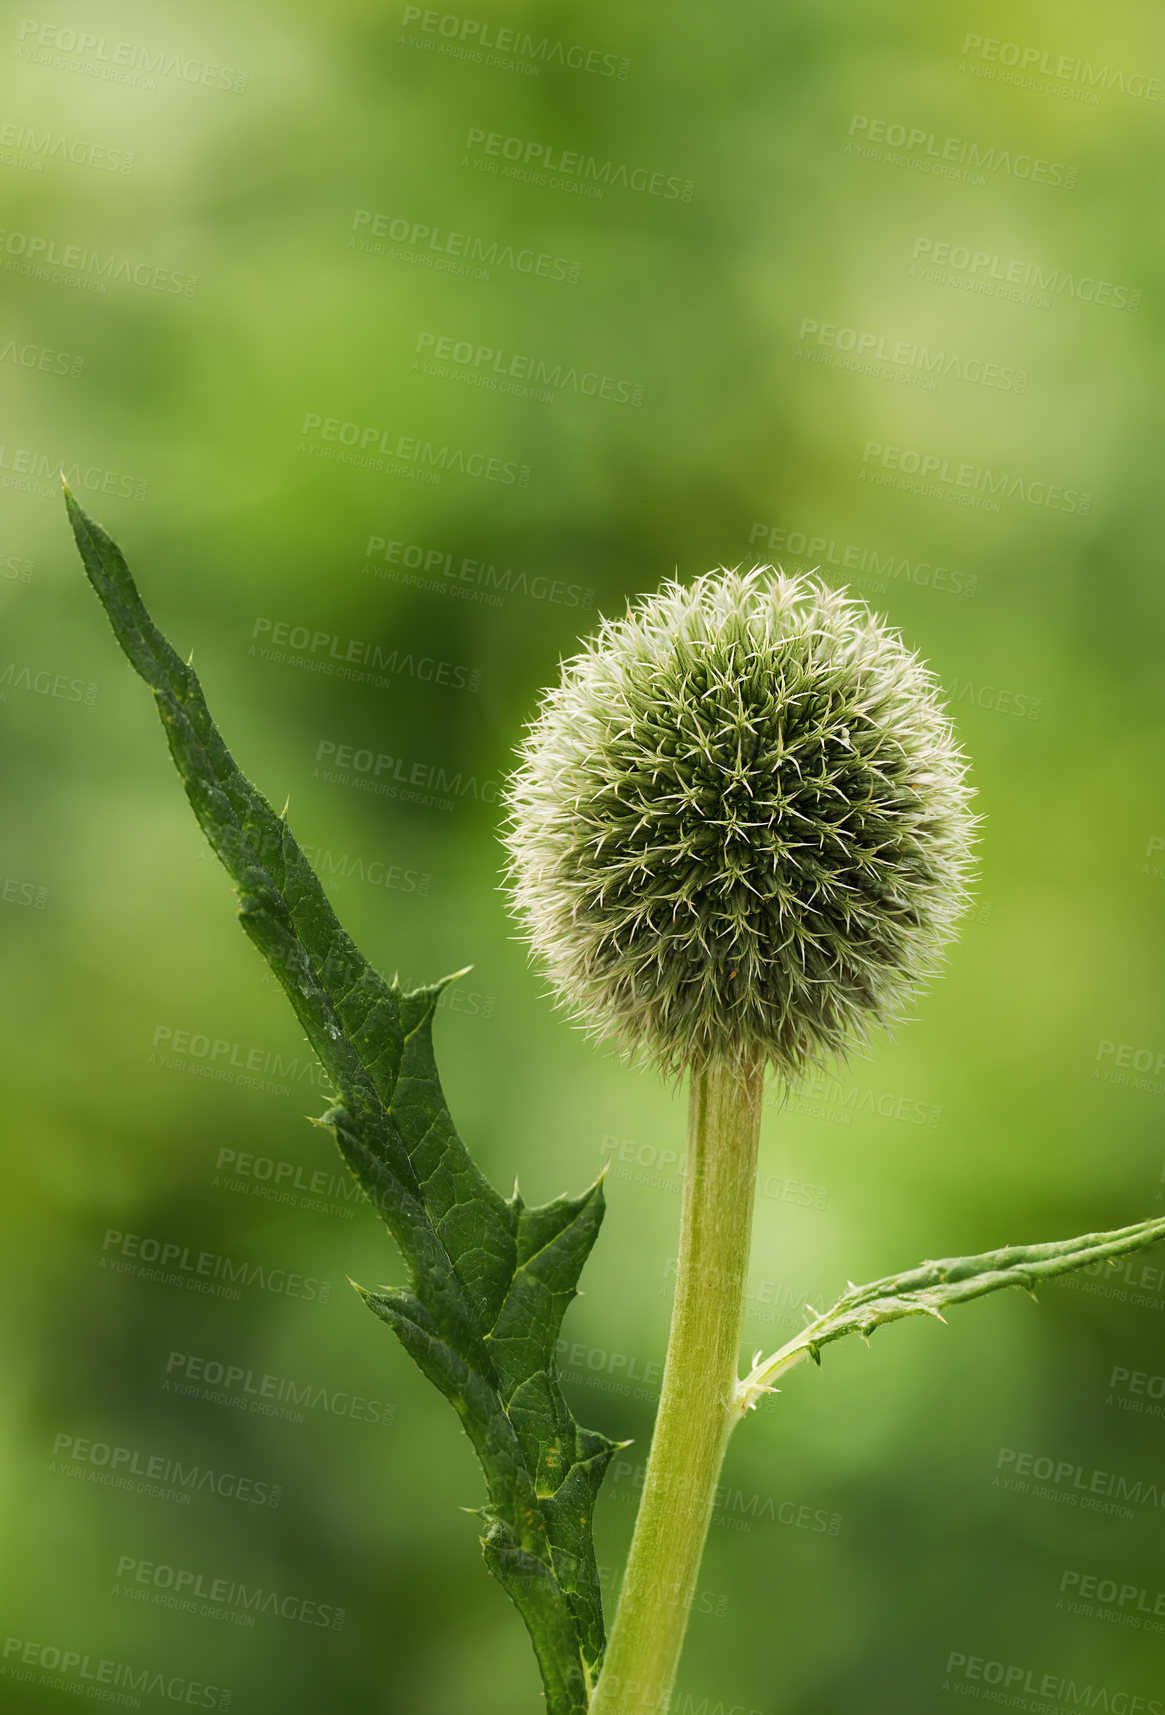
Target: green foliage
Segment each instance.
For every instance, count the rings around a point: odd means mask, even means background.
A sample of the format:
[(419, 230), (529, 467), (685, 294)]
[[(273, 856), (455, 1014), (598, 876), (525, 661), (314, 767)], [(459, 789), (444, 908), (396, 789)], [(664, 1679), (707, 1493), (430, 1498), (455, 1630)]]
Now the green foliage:
[(527, 1208), (517, 1193), (506, 1201), (485, 1181), (457, 1135), (442, 1093), (432, 1051), (432, 1020), (443, 983), (405, 994), (370, 967), (341, 926), (291, 830), (237, 768), (207, 709), (198, 679), (152, 623), (118, 547), (65, 490), (68, 510), (81, 559), (127, 657), (154, 692), (175, 763), (199, 823), (238, 889), (241, 925), (271, 966), (333, 1086), (335, 1099), (320, 1123), (332, 1131), (345, 1161), (388, 1226), (408, 1268), (409, 1289), (362, 1294), (455, 1409), (481, 1463), (488, 1492), (482, 1541), (486, 1564), (520, 1610), (532, 1638), (552, 1715), (577, 1715), (586, 1708), (603, 1649), (603, 1622), (591, 1533), (593, 1506), (614, 1442), (577, 1424), (563, 1400), (555, 1374), (555, 1341), (603, 1216), (601, 1181), (579, 1197)]
[[(126, 656), (153, 690), (174, 760), (201, 828), (238, 889), (240, 921), (281, 984), (335, 1091), (322, 1123), (388, 1227), (407, 1265), (409, 1289), (358, 1291), (453, 1406), (479, 1458), (487, 1488), (482, 1544), (487, 1565), (521, 1612), (535, 1646), (550, 1715), (585, 1715), (601, 1667), (605, 1636), (591, 1530), (594, 1505), (615, 1442), (576, 1423), (562, 1396), (554, 1367), (557, 1335), (603, 1216), (601, 1180), (580, 1196), (533, 1207), (500, 1196), (479, 1172), (458, 1136), (442, 1093), (432, 1046), (433, 1017), (444, 983), (405, 993), (374, 971), (346, 934), (289, 828), (238, 769), (211, 719), (197, 678), (153, 625), (119, 549), (65, 492), (80, 555)], [(937, 828), (918, 820), (871, 724), (877, 675), (847, 711), (845, 758), (833, 754), (829, 710), (849, 668), (834, 661), (814, 688), (794, 650), (778, 660), (801, 726), (778, 725), (768, 738), (801, 760), (792, 775), (812, 787), (809, 750), (841, 778), (866, 817), (900, 824), (901, 896), (878, 896), (886, 937), (920, 969), (958, 899), (969, 825), (959, 757), (943, 750), (944, 781), (920, 773), (925, 745), (948, 744), (925, 674), (895, 643), (871, 631), (862, 646), (894, 658), (883, 693), (888, 711), (908, 678), (923, 701), (912, 768)], [(1113, 1232), (941, 1261), (850, 1291), (737, 1385), (740, 1411), (754, 1405), (783, 1371), (836, 1338), (919, 1313), (940, 1317), (948, 1305), (1118, 1257), (1165, 1238), (1165, 1217)], [(752, 685), (754, 636), (742, 633), (728, 653)], [(831, 838), (866, 841), (867, 824), (840, 816)], [(695, 697), (692, 708), (725, 691), (722, 679)], [(801, 600), (800, 588), (781, 585), (780, 600)], [(739, 580), (735, 596), (752, 600), (749, 580)], [(798, 797), (787, 780), (777, 786), (791, 805)], [(696, 649), (688, 666), (698, 678), (703, 656)], [(741, 827), (758, 828), (754, 815), (741, 812)], [(753, 716), (741, 708), (739, 739)], [(823, 1041), (823, 1016), (812, 1030)]]
[(803, 1331), (769, 1358), (757, 1363), (739, 1385), (737, 1399), (742, 1410), (753, 1407), (780, 1374), (808, 1355), (820, 1366), (820, 1347), (853, 1332), (867, 1338), (880, 1325), (922, 1313), (944, 1321), (943, 1309), (1005, 1288), (1022, 1287), (1033, 1294), (1038, 1281), (1130, 1254), (1165, 1239), (1165, 1216), (1118, 1230), (1026, 1246), (1013, 1246), (966, 1257), (925, 1262), (916, 1269), (850, 1289), (830, 1310), (813, 1318)]

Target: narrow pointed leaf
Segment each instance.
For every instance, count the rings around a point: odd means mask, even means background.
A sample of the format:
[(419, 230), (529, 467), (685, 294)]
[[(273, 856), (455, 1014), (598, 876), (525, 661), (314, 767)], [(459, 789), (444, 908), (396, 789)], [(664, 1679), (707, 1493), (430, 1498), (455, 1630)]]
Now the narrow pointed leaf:
[(549, 1715), (583, 1715), (602, 1659), (603, 1623), (591, 1530), (594, 1502), (615, 1442), (576, 1423), (558, 1389), (554, 1353), (560, 1325), (603, 1217), (602, 1186), (534, 1209), (498, 1193), (474, 1164), (454, 1127), (441, 1088), (432, 1046), (432, 1021), (443, 983), (405, 994), (369, 966), (339, 922), (318, 879), (287, 825), (237, 767), (209, 714), (198, 679), (153, 624), (118, 547), (65, 490), (68, 513), (82, 561), (127, 658), (153, 690), (174, 761), (201, 828), (238, 889), (241, 926), (271, 965), (334, 1089), (334, 1102), (323, 1117), (348, 1165), (388, 1227), (407, 1265), (408, 1290), (362, 1295), (455, 1409), (482, 1465), (488, 1496), (482, 1545), (487, 1565), (522, 1613), (540, 1663)]

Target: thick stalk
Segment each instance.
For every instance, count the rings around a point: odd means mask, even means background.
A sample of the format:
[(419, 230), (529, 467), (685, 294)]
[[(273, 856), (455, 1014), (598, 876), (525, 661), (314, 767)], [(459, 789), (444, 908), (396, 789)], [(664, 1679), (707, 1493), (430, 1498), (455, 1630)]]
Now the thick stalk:
[(735, 1404), (753, 1209), (764, 1065), (758, 1058), (745, 1073), (714, 1064), (692, 1074), (681, 1231), (674, 1303), (661, 1395), (627, 1569), (602, 1671), (591, 1705), (591, 1715), (663, 1715), (670, 1699), (728, 1437), (739, 1412)]

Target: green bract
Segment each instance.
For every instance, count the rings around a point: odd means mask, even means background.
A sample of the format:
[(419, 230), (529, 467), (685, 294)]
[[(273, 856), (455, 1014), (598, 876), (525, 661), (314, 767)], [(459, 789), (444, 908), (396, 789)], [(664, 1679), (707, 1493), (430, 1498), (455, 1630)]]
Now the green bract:
[(545, 696), (508, 790), (511, 893), (534, 955), (547, 969), (556, 997), (599, 1034), (646, 1051), (667, 1072), (713, 1057), (739, 1061), (759, 1050), (791, 1077), (820, 1054), (843, 1050), (872, 1023), (888, 1024), (935, 965), (964, 905), (973, 825), (965, 767), (931, 673), (865, 606), (815, 582), (761, 569), (711, 572), (686, 588), (673, 583), (600, 629)]

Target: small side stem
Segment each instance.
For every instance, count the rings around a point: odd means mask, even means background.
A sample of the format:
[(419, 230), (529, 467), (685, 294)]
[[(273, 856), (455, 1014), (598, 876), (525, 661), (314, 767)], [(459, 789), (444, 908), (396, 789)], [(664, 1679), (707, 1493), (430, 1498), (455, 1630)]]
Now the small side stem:
[(715, 1063), (691, 1074), (686, 1170), (675, 1297), (659, 1407), (626, 1574), (601, 1674), (589, 1715), (663, 1715), (670, 1700), (729, 1432), (739, 1417), (736, 1395), (754, 1198), (764, 1064), (759, 1058), (743, 1072)]

